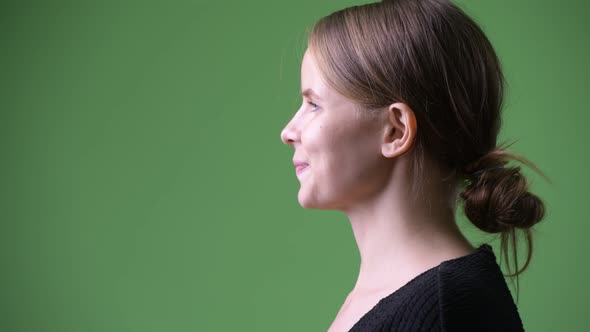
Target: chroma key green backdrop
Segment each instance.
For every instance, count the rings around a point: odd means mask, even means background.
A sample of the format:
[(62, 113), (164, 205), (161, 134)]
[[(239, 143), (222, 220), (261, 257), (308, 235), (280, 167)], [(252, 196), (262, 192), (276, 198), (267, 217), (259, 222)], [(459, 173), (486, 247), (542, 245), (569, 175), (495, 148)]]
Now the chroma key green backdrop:
[[(3, 1), (0, 5), (0, 184), (0, 332), (252, 331), (326, 331), (355, 280), (360, 260), (347, 217), (336, 211), (304, 210), (297, 203), (298, 184), (291, 161), (293, 149), (281, 143), (279, 133), (300, 105), (300, 63), (306, 43), (305, 33), (319, 17), (363, 1), (55, 1)], [(587, 331), (590, 323), (588, 275), (589, 261), (587, 202), (590, 192), (588, 129), (590, 118), (587, 103), (590, 72), (588, 1), (464, 1), (456, 2), (479, 22), (497, 49), (509, 83), (501, 140), (518, 140), (511, 149), (535, 162), (555, 182), (552, 186), (525, 166), (532, 190), (547, 201), (547, 218), (535, 229), (534, 260), (520, 279), (519, 311), (527, 331)], [(474, 244), (489, 240), (498, 256), (500, 241), (474, 229), (458, 212), (459, 223)]]

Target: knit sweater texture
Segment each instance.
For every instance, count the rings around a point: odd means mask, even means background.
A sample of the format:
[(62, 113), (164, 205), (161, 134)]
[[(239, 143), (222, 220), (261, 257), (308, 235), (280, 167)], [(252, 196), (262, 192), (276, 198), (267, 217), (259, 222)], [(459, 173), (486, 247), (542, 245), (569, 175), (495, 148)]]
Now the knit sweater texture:
[(525, 331), (517, 309), (491, 246), (485, 243), (468, 255), (445, 261), (415, 277), (396, 291), (383, 298), (354, 325), (349, 332), (393, 332), (436, 331), (448, 332), (469, 331), (497, 331), (508, 332)]

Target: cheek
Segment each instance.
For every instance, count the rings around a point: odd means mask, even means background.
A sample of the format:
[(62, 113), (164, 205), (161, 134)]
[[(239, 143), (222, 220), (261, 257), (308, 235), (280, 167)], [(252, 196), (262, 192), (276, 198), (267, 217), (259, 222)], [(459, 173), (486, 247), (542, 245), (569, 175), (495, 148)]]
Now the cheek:
[(301, 133), (301, 143), (304, 156), (310, 159), (309, 162), (312, 163), (314, 158), (317, 158), (316, 154), (320, 154), (324, 150), (328, 148), (330, 144), (329, 133), (325, 129), (325, 125), (319, 123), (317, 124), (311, 123), (307, 125)]
[(317, 123), (310, 123), (301, 134), (302, 153), (309, 162), (316, 175), (327, 176), (333, 177), (334, 176), (346, 178), (363, 176), (379, 156), (379, 146), (377, 137), (374, 130), (367, 128), (360, 128), (343, 120), (340, 123), (328, 124), (317, 121)]
[(305, 137), (302, 133), (302, 146), (311, 165), (308, 179), (304, 180), (305, 194), (299, 198), (309, 200), (307, 204), (312, 201), (323, 206), (335, 207), (350, 203), (374, 192), (383, 184), (383, 169), (378, 166), (384, 162), (380, 157), (379, 145), (375, 135), (365, 132), (355, 131), (342, 127), (338, 130), (332, 130), (326, 125), (316, 127), (317, 130), (306, 132)]
[(343, 130), (341, 131), (334, 131), (326, 135), (322, 138), (323, 146), (322, 153), (319, 155), (322, 168), (330, 174), (322, 174), (330, 177), (330, 180), (337, 180), (341, 181), (343, 185), (360, 180), (371, 174), (379, 158), (379, 147), (376, 141), (370, 135), (349, 130)]
[(356, 130), (349, 129), (335, 132), (327, 138), (329, 145), (333, 147), (333, 151), (338, 154), (343, 162), (347, 161), (346, 165), (350, 164), (363, 163), (366, 158), (375, 158), (375, 156), (378, 151), (378, 145), (374, 135), (365, 131)]

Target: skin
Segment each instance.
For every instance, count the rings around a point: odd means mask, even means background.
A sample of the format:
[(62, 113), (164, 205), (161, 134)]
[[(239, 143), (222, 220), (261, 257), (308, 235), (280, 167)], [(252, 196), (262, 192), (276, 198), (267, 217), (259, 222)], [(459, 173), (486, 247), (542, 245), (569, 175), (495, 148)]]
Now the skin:
[(347, 331), (381, 299), (395, 291), (421, 273), (445, 261), (469, 254), (475, 250), (456, 225), (454, 217), (456, 185), (442, 180), (445, 176), (427, 157), (425, 167), (429, 178), (419, 201), (410, 201), (408, 193), (410, 187), (411, 149), (417, 130), (416, 118), (411, 108), (403, 103), (394, 103), (383, 109), (380, 119), (372, 120), (359, 117), (355, 111), (356, 104), (338, 93), (325, 83), (310, 50), (308, 48), (303, 57), (301, 71), (302, 91), (312, 88), (320, 97), (303, 97), (302, 105), (281, 132), (281, 140), (294, 148), (294, 158), (310, 164), (298, 177), (300, 182), (298, 201), (302, 207), (310, 209), (328, 209), (343, 211), (348, 218), (360, 253), (361, 263), (356, 283), (341, 307), (328, 332)]

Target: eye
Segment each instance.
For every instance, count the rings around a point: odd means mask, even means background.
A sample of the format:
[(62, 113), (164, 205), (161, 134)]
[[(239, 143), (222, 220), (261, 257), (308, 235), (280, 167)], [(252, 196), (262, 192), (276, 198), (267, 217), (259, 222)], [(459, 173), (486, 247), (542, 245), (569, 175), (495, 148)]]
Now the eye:
[[(315, 108), (319, 108), (320, 107), (316, 104), (312, 102), (308, 102), (308, 104)], [(316, 110), (318, 109), (314, 110), (314, 111), (318, 111)]]

